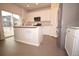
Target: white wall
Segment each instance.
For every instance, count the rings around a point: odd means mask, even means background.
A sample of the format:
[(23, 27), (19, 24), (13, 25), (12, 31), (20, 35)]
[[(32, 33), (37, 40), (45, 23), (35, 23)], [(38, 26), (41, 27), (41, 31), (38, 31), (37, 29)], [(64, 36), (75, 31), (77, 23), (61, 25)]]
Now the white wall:
[(73, 3), (75, 4), (71, 3), (73, 4), (63, 4), (63, 11), (62, 12), (63, 16), (62, 14), (63, 24), (64, 22), (63, 27), (73, 26), (77, 26), (77, 21), (79, 17), (79, 8), (78, 10), (79, 6), (78, 7), (79, 4)]

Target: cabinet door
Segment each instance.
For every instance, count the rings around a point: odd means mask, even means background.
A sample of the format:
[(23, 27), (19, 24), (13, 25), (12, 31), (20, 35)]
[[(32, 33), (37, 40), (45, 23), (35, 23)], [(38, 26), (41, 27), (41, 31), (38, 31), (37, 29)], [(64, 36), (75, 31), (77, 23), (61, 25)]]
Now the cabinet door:
[(74, 40), (74, 30), (72, 29), (67, 29), (66, 37), (65, 42), (65, 48), (68, 54), (68, 55), (72, 55), (73, 46)]
[(50, 35), (50, 26), (44, 26), (43, 25), (42, 30), (43, 35)]
[(76, 30), (75, 35), (74, 43), (73, 52), (72, 54), (75, 56), (79, 56), (79, 30)]

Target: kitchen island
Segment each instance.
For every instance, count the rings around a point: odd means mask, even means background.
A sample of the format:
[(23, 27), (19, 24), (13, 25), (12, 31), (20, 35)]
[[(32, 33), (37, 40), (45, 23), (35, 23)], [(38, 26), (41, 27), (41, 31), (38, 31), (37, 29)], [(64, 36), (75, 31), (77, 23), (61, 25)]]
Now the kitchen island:
[(32, 45), (37, 46), (39, 46), (43, 38), (42, 31), (41, 32), (41, 27), (39, 26), (15, 26), (14, 28), (14, 32), (15, 40), (19, 42), (21, 42)]

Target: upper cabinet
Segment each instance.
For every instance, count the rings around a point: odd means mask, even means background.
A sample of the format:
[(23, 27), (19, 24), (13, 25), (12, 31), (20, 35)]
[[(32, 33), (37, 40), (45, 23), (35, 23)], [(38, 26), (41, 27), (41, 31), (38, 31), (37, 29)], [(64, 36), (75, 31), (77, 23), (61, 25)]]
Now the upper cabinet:
[(51, 19), (51, 24), (55, 26), (57, 26), (58, 22), (57, 24), (58, 20), (58, 12), (59, 4), (57, 3), (52, 3), (51, 6), (51, 17), (50, 15)]

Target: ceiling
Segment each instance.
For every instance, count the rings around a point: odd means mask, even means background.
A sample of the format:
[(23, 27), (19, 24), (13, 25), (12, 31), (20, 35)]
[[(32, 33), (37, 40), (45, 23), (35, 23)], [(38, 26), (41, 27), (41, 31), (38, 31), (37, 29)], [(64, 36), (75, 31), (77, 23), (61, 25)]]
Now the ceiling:
[(49, 7), (51, 7), (51, 4), (49, 3), (16, 3), (16, 5), (25, 9), (28, 11), (36, 10), (39, 9)]

